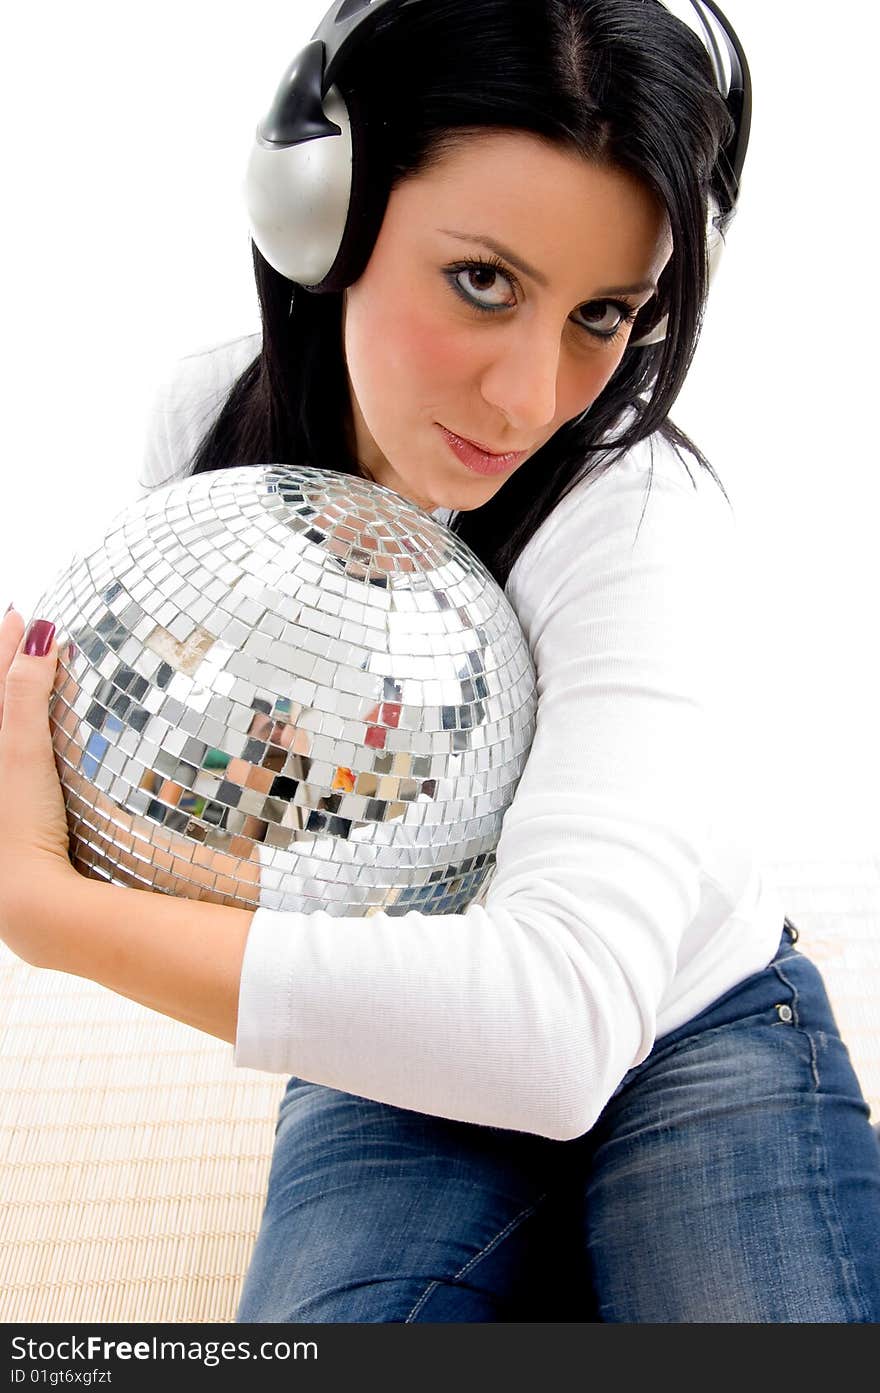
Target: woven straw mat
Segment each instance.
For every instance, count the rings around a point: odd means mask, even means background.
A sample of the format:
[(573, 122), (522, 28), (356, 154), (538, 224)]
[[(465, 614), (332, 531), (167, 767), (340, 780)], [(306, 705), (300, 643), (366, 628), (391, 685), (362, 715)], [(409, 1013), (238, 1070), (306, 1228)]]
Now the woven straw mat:
[[(231, 1322), (259, 1226), (284, 1077), (232, 1067), (232, 1047), (79, 978), (28, 968), (0, 944), (0, 1209), (0, 1321), (10, 1322)], [(827, 864), (804, 862), (771, 865), (764, 868), (801, 935), (798, 946), (819, 965), (874, 1120), (880, 1119), (880, 860)]]

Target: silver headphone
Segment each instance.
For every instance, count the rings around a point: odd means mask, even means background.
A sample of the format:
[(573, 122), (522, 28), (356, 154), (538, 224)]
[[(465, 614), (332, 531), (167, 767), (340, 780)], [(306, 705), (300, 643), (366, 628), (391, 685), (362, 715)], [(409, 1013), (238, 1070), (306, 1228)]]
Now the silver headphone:
[[(244, 195), (253, 241), (268, 264), (290, 281), (316, 291), (340, 290), (352, 280), (346, 273), (353, 245), (363, 240), (370, 197), (357, 110), (350, 111), (334, 80), (354, 52), (367, 41), (379, 16), (424, 0), (336, 0), (320, 23), (310, 43), (298, 53), (285, 72), (268, 113), (258, 126), (244, 181)], [(734, 121), (734, 134), (720, 155), (734, 203), (725, 225), (735, 210), (749, 135), (751, 112), (750, 75), (742, 45), (713, 0), (658, 0), (697, 34), (709, 54), (716, 82)], [(724, 244), (724, 229), (717, 204), (710, 198), (707, 234), (709, 284), (716, 274)], [(667, 324), (666, 316), (648, 333), (627, 345), (638, 348), (663, 341)]]

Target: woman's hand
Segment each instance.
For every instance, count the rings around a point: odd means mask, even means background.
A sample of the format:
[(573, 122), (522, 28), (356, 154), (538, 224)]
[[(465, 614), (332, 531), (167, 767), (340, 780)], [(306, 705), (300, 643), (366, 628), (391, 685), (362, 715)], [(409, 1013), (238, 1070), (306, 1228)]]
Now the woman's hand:
[[(115, 869), (117, 882), (134, 888), (231, 905), (260, 905), (260, 864), (257, 843), (265, 834), (266, 824), (253, 817), (246, 817), (241, 834), (229, 836), (223, 849), (202, 844), (127, 811), (69, 762), (65, 774), (66, 803), (74, 819), (94, 812), (103, 831), (92, 832), (92, 841)], [(147, 771), (141, 786), (164, 805), (176, 806), (186, 790), (181, 784)], [(69, 737), (69, 747), (78, 753), (81, 721), (76, 712), (62, 701), (57, 716), (63, 754), (65, 737)], [(254, 766), (233, 758), (227, 768), (227, 777), (243, 785)]]
[[(52, 965), (51, 947), (45, 934), (62, 930), (64, 926), (49, 927), (39, 909), (57, 895), (62, 881), (79, 879), (69, 859), (68, 827), (64, 799), (58, 775), (48, 720), (48, 705), (57, 672), (58, 650), (54, 638), (54, 626), (43, 621), (31, 625), (26, 636), (22, 617), (11, 608), (0, 622), (0, 935), (18, 956), (35, 965)], [(44, 655), (24, 651), (40, 636), (50, 639)]]
[[(0, 622), (0, 936), (19, 957), (34, 966), (64, 968), (68, 959), (64, 916), (57, 911), (67, 895), (82, 888), (83, 878), (70, 862), (67, 811), (59, 778), (47, 711), (58, 669), (58, 651), (53, 632), (47, 652), (42, 657), (27, 653), (23, 619), (11, 609)], [(114, 847), (107, 850), (132, 886), (229, 905), (259, 904), (260, 868), (256, 845), (248, 836), (232, 838), (227, 852), (195, 844), (182, 851), (178, 839), (159, 826), (151, 829), (150, 842), (144, 842), (142, 825), (74, 770), (67, 769), (68, 799), (80, 798), (114, 825)], [(58, 723), (73, 737), (77, 718), (62, 706)]]

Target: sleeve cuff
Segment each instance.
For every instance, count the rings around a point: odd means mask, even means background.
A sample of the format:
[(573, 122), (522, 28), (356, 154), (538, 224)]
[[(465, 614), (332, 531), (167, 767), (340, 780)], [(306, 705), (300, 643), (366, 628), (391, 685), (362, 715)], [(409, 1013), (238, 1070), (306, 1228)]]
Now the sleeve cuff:
[(261, 907), (254, 913), (245, 947), (240, 980), (236, 1036), (233, 1057), (233, 1065), (275, 1073), (293, 1073), (289, 1060), (285, 1059), (285, 1044), (290, 1027), (292, 1004), (290, 986), (292, 966), (289, 960), (289, 951), (296, 915), (281, 916)]

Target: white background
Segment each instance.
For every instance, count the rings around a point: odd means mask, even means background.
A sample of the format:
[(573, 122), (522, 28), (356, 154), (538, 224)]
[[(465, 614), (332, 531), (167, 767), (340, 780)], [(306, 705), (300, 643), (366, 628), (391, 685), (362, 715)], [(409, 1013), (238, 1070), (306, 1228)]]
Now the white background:
[[(746, 49), (754, 85), (753, 125), (740, 209), (712, 295), (702, 342), (673, 417), (705, 450), (729, 490), (750, 562), (754, 624), (748, 721), (760, 779), (755, 798), (755, 835), (768, 858), (876, 856), (880, 679), (875, 652), (879, 585), (877, 445), (870, 427), (878, 315), (876, 233), (868, 210), (876, 165), (877, 7), (862, 0), (845, 7), (727, 0), (723, 6)], [(3, 324), (3, 476), (0, 515), (0, 612), (11, 599), (26, 617), (86, 535), (133, 499), (147, 406), (159, 378), (179, 354), (259, 328), (240, 184), (253, 132), (288, 62), (310, 36), (324, 1), (156, 0), (146, 7), (87, 1), (16, 6), (5, 19), (0, 118), (4, 214), (0, 221)]]

